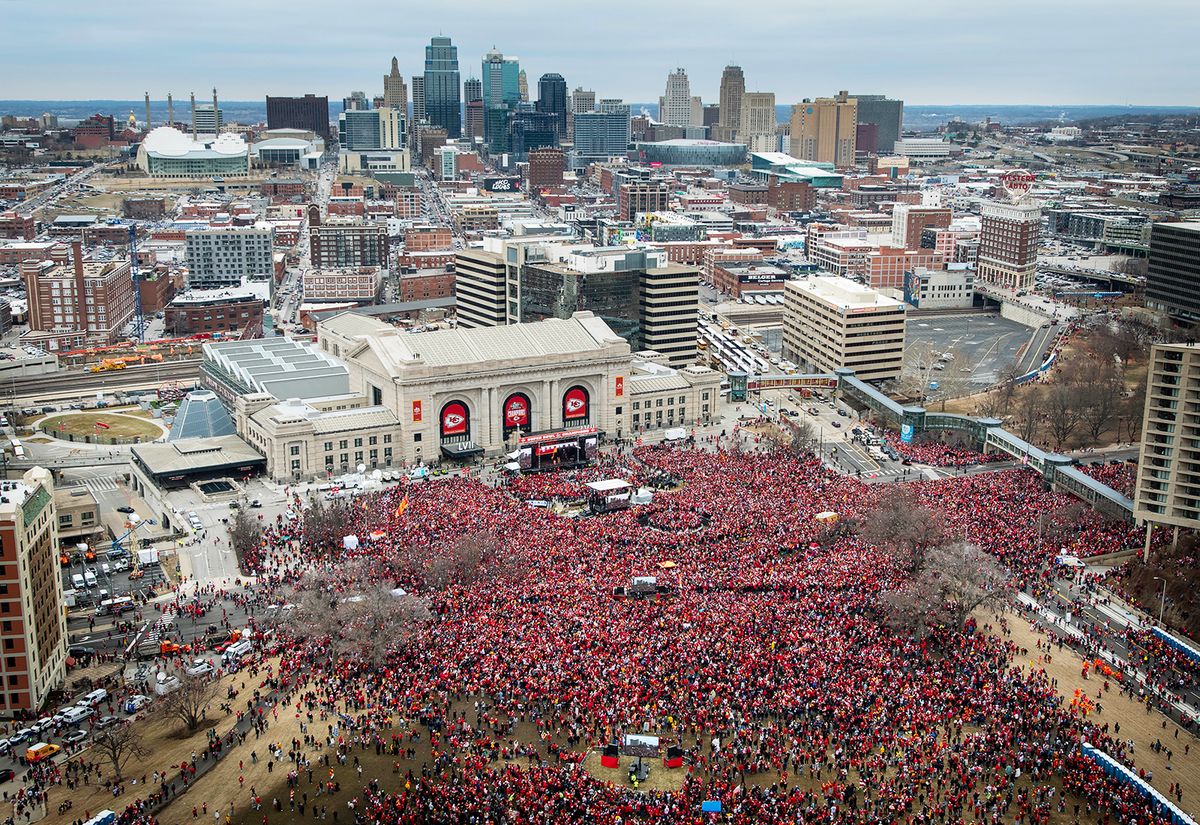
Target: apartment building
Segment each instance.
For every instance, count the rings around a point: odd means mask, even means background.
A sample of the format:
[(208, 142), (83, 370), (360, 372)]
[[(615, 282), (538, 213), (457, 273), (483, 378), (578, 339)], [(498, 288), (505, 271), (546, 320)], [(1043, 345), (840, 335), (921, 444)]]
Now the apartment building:
[(134, 312), (134, 296), (130, 265), (127, 260), (83, 261), (81, 243), (72, 244), (72, 263), (28, 260), (19, 265), (27, 294), (29, 331), (21, 337), (24, 342), (42, 345), (51, 350), (72, 348), (77, 345), (110, 343), (121, 337)]
[(389, 267), (388, 231), (386, 225), (366, 222), (352, 219), (332, 219), (314, 224), (310, 214), (310, 254), (313, 268), (318, 269), (328, 268)]
[(1015, 290), (1030, 290), (1035, 282), (1037, 257), (1040, 238), (1041, 210), (1038, 204), (1030, 202), (1013, 203), (988, 203), (983, 206), (977, 272), (980, 281)]
[(0, 715), (11, 717), (24, 714), (29, 719), (41, 708), (51, 692), (62, 685), (66, 674), (67, 634), (62, 583), (58, 555), (57, 519), (51, 473), (43, 468), (32, 468), (18, 480), (0, 481), (0, 636), (2, 648), (0, 667), (3, 689), (0, 693)]
[(274, 229), (270, 224), (260, 223), (250, 227), (227, 227), (187, 231), (185, 238), (185, 249), (188, 268), (187, 284), (190, 288), (205, 289), (240, 286), (243, 280), (270, 280), (274, 270)]
[(305, 302), (327, 302), (332, 303), (351, 302), (363, 304), (373, 304), (377, 299), (382, 283), (381, 270), (376, 266), (364, 266), (338, 269), (314, 269), (306, 271), (303, 276), (302, 285)]
[(905, 274), (917, 268), (929, 270), (939, 270), (944, 268), (944, 262), (940, 254), (927, 249), (906, 249), (902, 247), (882, 246), (866, 255), (866, 276), (868, 285), (874, 289), (903, 289), (905, 281)]
[(1200, 346), (1180, 344), (1156, 344), (1151, 351), (1135, 495), (1134, 515), (1137, 522), (1191, 529), (1200, 528), (1200, 449), (1195, 445), (1200, 444)]

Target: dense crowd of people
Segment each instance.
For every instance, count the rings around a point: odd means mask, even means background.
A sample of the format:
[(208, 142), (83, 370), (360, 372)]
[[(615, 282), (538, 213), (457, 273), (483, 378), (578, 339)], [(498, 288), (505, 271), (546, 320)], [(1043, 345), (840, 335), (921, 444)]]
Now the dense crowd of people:
[(1117, 464), (1097, 462), (1079, 465), (1079, 469), (1086, 474), (1126, 496), (1132, 498), (1135, 490), (1136, 476), (1136, 465), (1128, 462), (1122, 462)]
[[(894, 487), (866, 485), (781, 450), (761, 451), (754, 444), (723, 442), (703, 450), (643, 446), (590, 470), (513, 480), (496, 488), (466, 477), (420, 483), (358, 497), (343, 528), (360, 539), (346, 550), (306, 541), (303, 519), (281, 519), (266, 530), (260, 548), (246, 556), (263, 597), (283, 601), (316, 586), (328, 605), (351, 601), (367, 579), (428, 604), (430, 618), (390, 643), (382, 658), (337, 655), (333, 639), (279, 630), (280, 690), (313, 732), (288, 751), (290, 799), (246, 800), (263, 825), (325, 814), (323, 769), (347, 765), (364, 751), (413, 754), (408, 742), (428, 741), (431, 760), (384, 785), (368, 776), (343, 816), (361, 823), (709, 822), (700, 804), (718, 800), (728, 823), (865, 823), (1050, 822), (1051, 815), (1153, 825), (1166, 822), (1078, 753), (1083, 740), (1122, 760), (1130, 759), (1125, 742), (1059, 699), (1046, 672), (1013, 667), (1028, 652), (982, 628), (931, 627), (917, 634), (892, 629), (883, 617), (879, 595), (904, 583), (906, 574), (885, 549), (866, 543), (849, 525), (864, 522)], [(1088, 513), (1069, 538), (1046, 528), (1041, 514), (1070, 504), (1025, 469), (911, 484), (917, 500), (944, 514), (949, 537), (975, 543), (1007, 564), (1019, 582), (1045, 576), (1056, 555), (1102, 553), (1136, 541), (1129, 526)], [(685, 753), (675, 791), (653, 790), (602, 780), (592, 773), (598, 750), (630, 733), (656, 735)], [(525, 504), (530, 498), (577, 498), (586, 482), (618, 473), (633, 484), (666, 476), (680, 483), (647, 506), (590, 518), (571, 518)], [(464, 534), (480, 543), (474, 565), (435, 585), (428, 574), (434, 560), (461, 551)], [(635, 576), (655, 575), (662, 592), (648, 599), (616, 596)]]
[(883, 437), (902, 458), (915, 463), (941, 467), (964, 467), (1000, 461), (1011, 460), (1011, 455), (998, 451), (984, 453), (964, 445), (953, 444), (940, 440), (928, 439), (906, 443), (901, 439), (900, 434), (892, 430), (886, 430)]

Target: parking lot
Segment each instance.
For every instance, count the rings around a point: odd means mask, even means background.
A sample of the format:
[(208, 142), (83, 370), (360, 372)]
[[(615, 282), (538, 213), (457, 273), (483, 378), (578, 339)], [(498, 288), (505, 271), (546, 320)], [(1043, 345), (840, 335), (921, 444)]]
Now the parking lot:
[(970, 367), (970, 382), (985, 388), (996, 382), (999, 371), (1019, 356), (1027, 354), (1022, 350), (1039, 331), (996, 315), (926, 317), (908, 319), (906, 349), (924, 342), (932, 342), (936, 352), (956, 352), (956, 360), (946, 368), (961, 369)]

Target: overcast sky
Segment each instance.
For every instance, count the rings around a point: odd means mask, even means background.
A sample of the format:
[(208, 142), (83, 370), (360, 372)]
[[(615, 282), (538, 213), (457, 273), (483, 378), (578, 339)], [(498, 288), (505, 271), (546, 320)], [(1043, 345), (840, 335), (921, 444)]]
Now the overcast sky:
[(672, 67), (686, 68), (695, 94), (715, 103), (722, 66), (732, 62), (743, 66), (749, 91), (774, 91), (780, 104), (846, 89), (859, 93), (883, 93), (915, 103), (1200, 105), (1200, 0), (935, 0), (831, 2), (827, 0), (607, 0), (386, 0), (209, 0), (31, 1), (0, 0), (5, 45), (0, 51), (0, 99), (138, 99), (146, 89), (158, 100), (171, 90), (178, 101), (194, 90), (205, 98), (214, 84), (229, 101), (310, 92), (341, 98), (353, 89), (379, 95), (393, 54), (406, 76), (423, 71), (423, 48), (432, 34), (449, 34), (458, 47), (462, 77), (478, 76), (481, 56), (491, 46), (520, 57), (536, 96), (536, 77), (545, 72), (561, 72), (569, 85), (636, 102), (657, 101)]

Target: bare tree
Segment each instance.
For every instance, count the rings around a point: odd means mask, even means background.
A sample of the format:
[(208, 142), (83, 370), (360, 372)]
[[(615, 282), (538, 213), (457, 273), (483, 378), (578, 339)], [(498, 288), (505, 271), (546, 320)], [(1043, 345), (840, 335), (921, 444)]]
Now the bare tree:
[(1107, 362), (1088, 372), (1083, 388), (1081, 403), (1081, 416), (1086, 429), (1093, 443), (1098, 442), (1102, 433), (1108, 429), (1118, 415), (1123, 385), (1111, 362)]
[(924, 567), (927, 550), (944, 540), (945, 524), (941, 515), (919, 504), (913, 494), (907, 489), (889, 491), (889, 495), (864, 519), (860, 528), (860, 534), (864, 541), (890, 550), (899, 568), (912, 575)]
[(487, 529), (478, 529), (465, 533), (444, 552), (440, 553), (426, 563), (424, 569), (425, 585), (435, 590), (443, 589), (451, 584), (469, 585), (485, 578), (493, 578), (511, 573), (521, 563), (518, 554), (504, 551), (504, 546), (496, 534)]
[(1010, 360), (1000, 368), (997, 374), (997, 385), (1002, 401), (1000, 409), (1006, 414), (1010, 408), (1015, 394), (1019, 386), (1016, 380), (1022, 373), (1019, 365), (1016, 360)]
[(1080, 386), (1069, 376), (1064, 375), (1062, 380), (1055, 382), (1046, 394), (1046, 413), (1048, 426), (1057, 448), (1061, 448), (1074, 433), (1083, 419), (1083, 411), (1084, 401)]
[(164, 716), (177, 719), (185, 726), (189, 734), (194, 733), (207, 718), (207, 709), (217, 695), (217, 681), (204, 675), (196, 676), (183, 675), (179, 687), (161, 698), (158, 703), (159, 710)]
[(1090, 509), (1080, 501), (1074, 501), (1061, 507), (1040, 512), (1036, 521), (1039, 537), (1051, 544), (1060, 544), (1077, 534), (1080, 521), (1085, 517)]
[(894, 384), (894, 390), (901, 395), (913, 399), (919, 403), (923, 403), (930, 393), (929, 386), (937, 374), (936, 366), (941, 359), (941, 354), (930, 341), (918, 341), (905, 349), (901, 374)]
[(310, 550), (327, 554), (341, 547), (343, 537), (346, 532), (346, 527), (350, 522), (348, 505), (341, 499), (326, 501), (318, 498), (312, 500), (304, 512), (302, 524), (304, 543)]
[(1043, 413), (1044, 405), (1040, 388), (1031, 386), (1024, 389), (1019, 399), (1016, 414), (1016, 423), (1017, 435), (1025, 441), (1032, 441), (1038, 431)]
[(111, 767), (116, 782), (124, 780), (123, 771), (132, 758), (143, 759), (149, 756), (149, 750), (143, 746), (143, 740), (140, 726), (136, 726), (127, 720), (95, 731), (92, 738), (92, 747)]
[(940, 627), (960, 631), (973, 610), (986, 605), (998, 606), (1011, 596), (1012, 588), (1008, 571), (994, 557), (971, 544), (957, 542), (929, 549), (919, 572), (903, 587), (881, 594), (880, 601), (888, 622), (894, 627), (923, 636), (932, 628)]
[(245, 559), (260, 543), (262, 539), (262, 525), (255, 516), (245, 509), (240, 509), (235, 513), (228, 526), (229, 542), (235, 553), (239, 566), (245, 571)]

